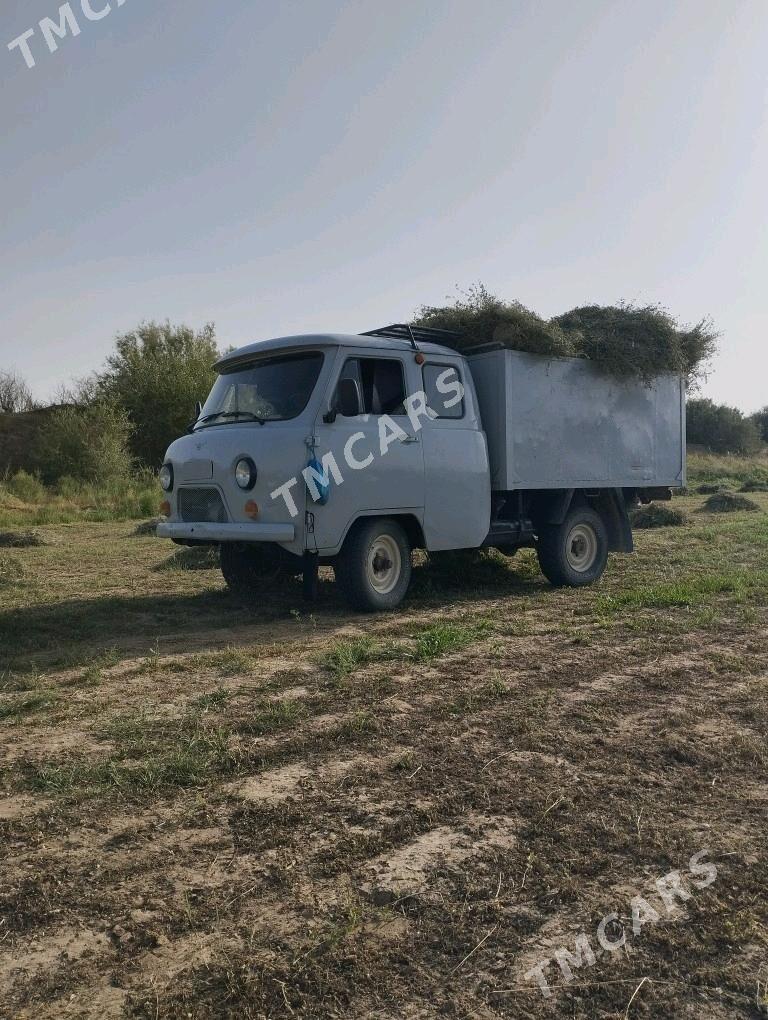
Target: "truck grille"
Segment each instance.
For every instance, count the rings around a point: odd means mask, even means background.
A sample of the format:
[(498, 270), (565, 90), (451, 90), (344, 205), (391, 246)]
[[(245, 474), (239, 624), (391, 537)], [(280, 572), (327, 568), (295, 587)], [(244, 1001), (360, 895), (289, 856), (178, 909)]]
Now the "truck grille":
[(178, 511), (182, 521), (190, 523), (201, 522), (225, 523), (229, 520), (220, 494), (216, 488), (205, 487), (207, 488), (180, 488), (178, 494)]

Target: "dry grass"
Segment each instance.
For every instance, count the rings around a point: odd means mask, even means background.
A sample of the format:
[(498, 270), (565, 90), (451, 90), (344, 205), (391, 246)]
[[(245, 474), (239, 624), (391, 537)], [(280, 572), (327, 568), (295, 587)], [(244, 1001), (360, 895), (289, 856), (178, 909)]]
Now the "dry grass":
[[(3, 1016), (72, 1017), (348, 1017), (621, 1018), (628, 1012), (634, 1018), (763, 1016), (768, 938), (764, 776), (768, 759), (768, 495), (754, 494), (762, 512), (708, 515), (698, 495), (674, 501), (689, 516), (687, 526), (640, 532), (635, 557), (612, 557), (604, 583), (587, 591), (556, 591), (543, 584), (530, 551), (457, 569), (420, 563), (412, 595), (400, 613), (364, 619), (347, 614), (326, 577), (318, 604), (308, 610), (293, 583), (261, 605), (228, 595), (216, 569), (158, 570), (172, 549), (128, 523), (41, 527), (45, 545), (14, 551), (24, 570), (3, 592), (0, 626), (0, 976)], [(685, 909), (631, 938), (631, 953), (604, 954), (566, 986), (555, 963), (547, 968), (553, 996), (545, 1000), (524, 974), (584, 931), (592, 936), (606, 911), (628, 915), (631, 896), (653, 890), (653, 881), (706, 847), (720, 872), (711, 887), (695, 891)]]

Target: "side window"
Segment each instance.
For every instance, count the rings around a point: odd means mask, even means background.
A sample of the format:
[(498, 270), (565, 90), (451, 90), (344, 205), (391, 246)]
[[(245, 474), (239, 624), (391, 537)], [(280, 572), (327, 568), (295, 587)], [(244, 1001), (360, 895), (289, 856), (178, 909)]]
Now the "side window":
[(357, 381), (361, 393), (363, 406), (362, 413), (374, 415), (404, 415), (406, 394), (403, 367), (401, 360), (386, 358), (350, 358), (345, 362), (339, 378), (351, 378)]
[(435, 412), (437, 418), (452, 419), (460, 419), (464, 417), (464, 387), (458, 370), (455, 366), (447, 365), (425, 364), (423, 368), (423, 380), (428, 408)]

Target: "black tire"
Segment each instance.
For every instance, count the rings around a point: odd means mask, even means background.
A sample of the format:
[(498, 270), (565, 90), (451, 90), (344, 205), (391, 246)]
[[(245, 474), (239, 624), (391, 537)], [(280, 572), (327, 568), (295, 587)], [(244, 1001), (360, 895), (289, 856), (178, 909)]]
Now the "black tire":
[(570, 512), (562, 525), (545, 525), (539, 529), (537, 552), (540, 566), (543, 573), (554, 586), (582, 587), (593, 583), (601, 577), (606, 567), (608, 552), (608, 533), (602, 518), (598, 513), (587, 507), (578, 507)]
[(411, 547), (404, 529), (394, 519), (362, 519), (353, 526), (334, 565), (335, 577), (350, 608), (365, 612), (385, 611), (397, 607), (406, 595), (412, 575)]
[(251, 594), (268, 590), (276, 584), (295, 573), (282, 549), (271, 544), (226, 542), (220, 545), (220, 562), (222, 574), (230, 589), (240, 594)]

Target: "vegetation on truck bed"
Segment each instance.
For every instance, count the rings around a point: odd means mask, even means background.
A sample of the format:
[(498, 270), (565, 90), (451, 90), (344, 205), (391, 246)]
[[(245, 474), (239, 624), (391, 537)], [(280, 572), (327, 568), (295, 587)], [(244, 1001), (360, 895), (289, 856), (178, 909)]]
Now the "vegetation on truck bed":
[(587, 358), (606, 372), (621, 378), (637, 378), (646, 383), (664, 372), (681, 373), (691, 384), (697, 380), (716, 351), (718, 334), (706, 318), (694, 326), (682, 326), (661, 306), (638, 306), (627, 303), (605, 307), (593, 305), (576, 308), (546, 321), (517, 301), (507, 301), (492, 294), (480, 283), (459, 294), (452, 303), (442, 306), (423, 306), (416, 315), (415, 324), (454, 331), (459, 337), (445, 340), (445, 344), (465, 352), (485, 344), (496, 343), (511, 349), (556, 357), (565, 356)]

